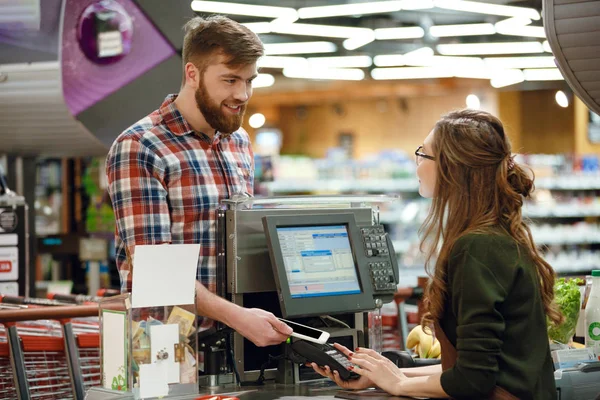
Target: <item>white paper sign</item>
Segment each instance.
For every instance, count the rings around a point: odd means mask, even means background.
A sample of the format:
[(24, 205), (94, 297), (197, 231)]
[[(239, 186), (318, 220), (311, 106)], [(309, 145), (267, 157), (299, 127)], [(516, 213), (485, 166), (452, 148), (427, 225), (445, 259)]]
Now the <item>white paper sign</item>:
[[(154, 325), (150, 326), (151, 349), (151, 356), (154, 363), (163, 364), (166, 369), (166, 375), (167, 383), (180, 383), (180, 363), (175, 362), (174, 345), (179, 342), (179, 324), (170, 324), (166, 325)], [(164, 359), (159, 359), (155, 356), (161, 351), (166, 354)]]
[(17, 246), (18, 244), (18, 235), (16, 234), (1, 234), (0, 237), (0, 246)]
[(196, 273), (200, 248), (200, 244), (178, 244), (172, 245), (165, 244), (161, 245), (146, 245), (136, 246), (133, 264), (132, 289), (132, 307), (136, 308), (157, 306), (194, 304)]
[(19, 272), (18, 261), (18, 247), (0, 247), (0, 281), (14, 281), (18, 279)]
[(140, 380), (140, 396), (142, 399), (154, 397), (168, 396), (169, 388), (166, 379), (166, 372), (164, 369), (164, 365), (156, 363), (150, 364), (140, 364), (139, 378)]
[(126, 332), (126, 317), (125, 312), (121, 312), (109, 310), (102, 310), (102, 343), (103, 387), (109, 389), (127, 391), (127, 368), (125, 344)]

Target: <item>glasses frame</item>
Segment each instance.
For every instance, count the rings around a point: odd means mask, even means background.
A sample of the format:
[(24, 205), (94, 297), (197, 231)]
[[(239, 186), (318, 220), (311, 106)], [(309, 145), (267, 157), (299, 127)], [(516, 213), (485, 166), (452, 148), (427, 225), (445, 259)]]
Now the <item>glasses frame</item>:
[(437, 159), (433, 156), (431, 156), (424, 153), (420, 151), (423, 147), (422, 145), (416, 149), (414, 155), (415, 153), (417, 164), (419, 164), (419, 160), (418, 157), (421, 157), (430, 160), (434, 161)]

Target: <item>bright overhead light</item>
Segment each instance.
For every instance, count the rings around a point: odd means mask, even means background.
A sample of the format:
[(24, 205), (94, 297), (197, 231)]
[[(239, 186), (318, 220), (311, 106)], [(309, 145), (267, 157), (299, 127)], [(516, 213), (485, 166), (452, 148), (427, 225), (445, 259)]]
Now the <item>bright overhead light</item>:
[(544, 52), (552, 53), (552, 49), (551, 48), (548, 40), (545, 40), (542, 44)]
[(262, 56), (258, 61), (257, 66), (260, 68), (279, 68), (296, 67), (302, 64), (306, 64), (307, 60), (303, 57), (285, 56)]
[(312, 68), (364, 68), (372, 66), (372, 60), (370, 56), (342, 56), (338, 57), (316, 57), (306, 59)]
[(484, 61), (487, 66), (491, 68), (507, 69), (522, 68), (556, 68), (556, 65), (552, 56), (533, 56), (531, 57), (499, 57), (485, 58)]
[(560, 91), (557, 91), (555, 95), (555, 99), (557, 103), (560, 107), (567, 108), (569, 105), (569, 100), (567, 96), (563, 91), (559, 90)]
[(289, 78), (314, 79), (325, 80), (362, 80), (364, 77), (364, 72), (359, 69), (346, 69), (324, 68), (320, 69), (292, 68), (285, 68), (283, 71), (283, 75)]
[(514, 17), (495, 23), (496, 32), (504, 35), (517, 36), (530, 37), (545, 38), (545, 32), (543, 27), (537, 26), (528, 26), (532, 23), (531, 19), (522, 17)]
[(247, 23), (241, 24), (248, 28), (252, 31), (257, 34), (263, 34), (270, 33), (271, 31), (271, 24), (268, 22), (256, 22), (254, 23)]
[(192, 10), (198, 12), (208, 12), (235, 15), (242, 15), (262, 17), (275, 18), (285, 17), (293, 19), (293, 18), (297, 19), (297, 12), (294, 8), (256, 5), (252, 5), (239, 3), (225, 3), (217, 1), (206, 1), (194, 0), (191, 4)]
[(506, 70), (498, 71), (492, 74), (492, 78), (490, 82), (493, 88), (499, 88), (513, 85), (524, 81), (524, 75), (522, 71), (518, 69), (508, 69)]
[(434, 54), (434, 50), (429, 47), (421, 47), (421, 48), (414, 50), (404, 54), (405, 57), (419, 58), (432, 57)]
[(415, 10), (430, 9), (435, 7), (434, 2), (433, 0), (402, 0), (401, 4), (401, 8), (404, 10)]
[(447, 55), (462, 55), (509, 54), (532, 53), (543, 53), (542, 43), (538, 42), (504, 42), (502, 43), (480, 43), (458, 44), (443, 44), (436, 46), (440, 54)]
[(301, 19), (318, 18), (351, 15), (359, 15), (379, 13), (395, 12), (401, 10), (401, 5), (402, 1), (377, 1), (373, 2), (333, 5), (324, 6), (306, 7), (301, 8), (298, 10), (298, 14)]
[(374, 30), (375, 34), (375, 39), (379, 40), (402, 39), (423, 38), (425, 33), (422, 27), (398, 27), (396, 28), (383, 28)]
[(336, 44), (329, 42), (317, 41), (315, 42), (299, 42), (281, 43), (265, 44), (265, 54), (268, 55), (293, 54), (318, 53), (326, 53), (335, 52), (337, 48)]
[(406, 67), (404, 68), (376, 68), (371, 71), (371, 75), (373, 79), (378, 80), (401, 79), (422, 79), (445, 78), (453, 77), (452, 72), (444, 68), (420, 67)]
[(344, 40), (343, 47), (348, 50), (354, 50), (372, 42), (375, 40), (375, 35), (373, 31), (369, 33), (361, 34), (361, 35)]
[(252, 87), (254, 88), (269, 87), (273, 85), (275, 81), (274, 75), (261, 73), (252, 81)]
[(466, 104), (467, 108), (472, 109), (479, 109), (481, 105), (480, 100), (475, 94), (469, 94), (466, 98)]
[(534, 20), (539, 20), (541, 17), (538, 11), (532, 8), (519, 7), (493, 4), (480, 2), (461, 0), (434, 0), (435, 6), (439, 8), (460, 11), (512, 17), (525, 17)]
[(547, 68), (543, 69), (527, 69), (523, 70), (525, 78), (525, 80), (530, 81), (543, 81), (562, 80), (564, 79), (558, 68)]
[(272, 25), (271, 30), (276, 33), (296, 35), (319, 36), (327, 37), (344, 38), (356, 37), (363, 35), (372, 35), (372, 30), (367, 28), (349, 27), (330, 25), (305, 24), (299, 23), (294, 23), (292, 24), (280, 24)]
[(249, 117), (248, 123), (252, 128), (257, 129), (263, 126), (266, 121), (266, 119), (264, 115), (260, 113), (255, 113)]
[(378, 55), (373, 58), (373, 61), (376, 66), (380, 67), (401, 66), (405, 65), (404, 62), (404, 55), (392, 54), (394, 55)]
[(490, 23), (481, 23), (479, 24), (464, 24), (431, 26), (429, 30), (430, 35), (434, 37), (444, 37), (467, 36), (488, 35), (492, 35), (496, 33), (494, 25)]

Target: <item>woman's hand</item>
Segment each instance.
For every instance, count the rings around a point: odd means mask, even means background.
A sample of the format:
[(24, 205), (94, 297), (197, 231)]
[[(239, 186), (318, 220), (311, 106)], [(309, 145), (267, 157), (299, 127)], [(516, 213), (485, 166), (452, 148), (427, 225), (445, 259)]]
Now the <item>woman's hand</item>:
[(391, 394), (396, 395), (400, 394), (399, 389), (403, 383), (409, 379), (403, 374), (399, 368), (388, 359), (371, 349), (360, 348), (348, 358), (351, 362), (361, 368), (354, 368), (351, 370), (361, 376), (360, 380), (366, 378), (381, 389)]
[[(332, 371), (327, 365), (325, 368), (321, 368), (314, 363), (309, 364), (316, 372), (325, 377), (327, 377), (334, 381), (337, 385), (345, 389), (357, 390), (369, 388), (374, 386), (373, 382), (365, 376), (361, 376), (360, 378), (346, 381), (341, 379), (337, 371)], [(350, 350), (343, 346), (339, 344), (335, 343), (334, 346), (335, 348), (350, 358), (353, 354)]]

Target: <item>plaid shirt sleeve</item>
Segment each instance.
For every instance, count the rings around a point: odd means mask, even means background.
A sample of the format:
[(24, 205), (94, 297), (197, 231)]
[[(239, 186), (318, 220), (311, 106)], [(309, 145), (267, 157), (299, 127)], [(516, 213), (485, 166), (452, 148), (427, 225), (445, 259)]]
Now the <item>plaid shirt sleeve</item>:
[(135, 245), (170, 243), (171, 239), (169, 207), (168, 207), (166, 186), (164, 182), (165, 170), (163, 161), (150, 149), (135, 138), (125, 138), (114, 143), (107, 157), (106, 169), (108, 182), (108, 190), (112, 202), (116, 220), (117, 240), (116, 245), (126, 252), (127, 257), (117, 257), (117, 264), (124, 289), (131, 291), (132, 263)]

